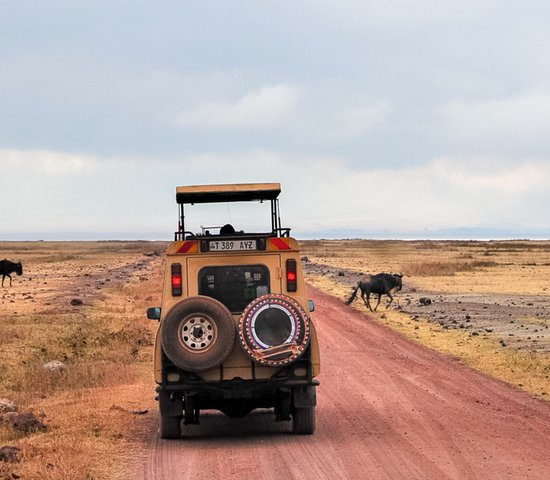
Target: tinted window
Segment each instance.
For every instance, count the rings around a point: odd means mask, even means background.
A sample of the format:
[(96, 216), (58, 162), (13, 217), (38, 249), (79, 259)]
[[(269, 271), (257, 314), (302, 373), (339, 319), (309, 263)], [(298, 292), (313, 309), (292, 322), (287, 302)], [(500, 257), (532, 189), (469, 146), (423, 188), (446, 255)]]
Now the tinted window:
[(199, 275), (199, 294), (215, 298), (225, 305), (232, 312), (242, 312), (251, 301), (260, 296), (270, 292), (269, 277), (269, 272), (268, 268), (262, 265), (226, 266), (206, 267), (200, 270)]

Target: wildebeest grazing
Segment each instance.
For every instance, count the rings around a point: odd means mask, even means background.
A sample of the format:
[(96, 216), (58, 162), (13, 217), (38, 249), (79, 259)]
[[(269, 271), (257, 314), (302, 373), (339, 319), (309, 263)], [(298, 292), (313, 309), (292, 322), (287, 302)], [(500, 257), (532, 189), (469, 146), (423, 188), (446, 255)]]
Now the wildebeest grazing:
[(22, 275), (23, 271), (21, 262), (14, 263), (6, 259), (0, 261), (0, 273), (2, 276), (2, 287), (4, 287), (4, 281), (7, 276), (10, 280), (10, 287), (12, 284), (12, 280), (11, 273), (15, 273), (18, 275)]
[[(402, 290), (402, 280), (403, 274), (394, 274), (380, 273), (375, 275), (368, 275), (358, 282), (346, 304), (351, 304), (355, 298), (358, 290), (361, 289), (361, 297), (370, 311), (376, 311), (376, 310), (379, 305), (382, 295), (387, 295), (390, 299), (387, 308), (392, 303), (393, 299), (392, 293)], [(370, 294), (372, 293), (378, 295), (378, 300), (374, 310), (372, 308), (370, 302)]]

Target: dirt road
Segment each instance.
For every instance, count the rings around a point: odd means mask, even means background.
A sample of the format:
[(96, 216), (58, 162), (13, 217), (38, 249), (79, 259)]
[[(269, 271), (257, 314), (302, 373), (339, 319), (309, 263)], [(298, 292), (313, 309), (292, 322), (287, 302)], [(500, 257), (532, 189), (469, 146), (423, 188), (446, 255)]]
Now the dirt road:
[(177, 441), (160, 441), (156, 432), (157, 418), (152, 419), (147, 454), (134, 478), (163, 480), (231, 478), (240, 479), (438, 479), (550, 479), (550, 405), (464, 367), (453, 360), (428, 350), (371, 321), (367, 316), (346, 306), (340, 301), (312, 289), (309, 296), (316, 302), (316, 320), (322, 352), (321, 385), (318, 390), (317, 431), (313, 436), (292, 436), (289, 424), (274, 423), (271, 413), (258, 413), (241, 420), (234, 420), (217, 413), (205, 413), (199, 426), (186, 427), (185, 437)]

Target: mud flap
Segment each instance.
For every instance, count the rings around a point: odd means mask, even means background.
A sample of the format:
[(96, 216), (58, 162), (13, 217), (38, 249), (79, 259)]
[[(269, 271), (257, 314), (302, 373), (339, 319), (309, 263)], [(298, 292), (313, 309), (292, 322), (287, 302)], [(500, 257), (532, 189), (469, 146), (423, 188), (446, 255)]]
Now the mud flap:
[(291, 390), (288, 386), (277, 390), (276, 395), (276, 405), (275, 409), (276, 417), (276, 421), (290, 421), (291, 401)]
[(184, 425), (195, 424), (199, 424), (199, 409), (195, 405), (195, 399), (198, 395), (195, 393), (185, 393), (184, 396), (184, 403), (183, 401), (185, 407), (184, 412)]
[(158, 393), (158, 397), (160, 414), (164, 416), (179, 416), (183, 415), (183, 404), (181, 396), (174, 393), (170, 393), (159, 389)]
[(295, 408), (303, 408), (312, 407), (316, 406), (316, 390), (315, 386), (301, 386), (293, 388), (293, 404)]

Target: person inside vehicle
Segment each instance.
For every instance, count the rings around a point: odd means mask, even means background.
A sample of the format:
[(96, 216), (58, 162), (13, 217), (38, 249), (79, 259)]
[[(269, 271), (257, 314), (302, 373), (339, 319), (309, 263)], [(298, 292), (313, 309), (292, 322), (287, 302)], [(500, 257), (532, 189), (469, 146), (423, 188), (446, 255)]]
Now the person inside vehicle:
[(235, 230), (233, 226), (230, 224), (226, 224), (220, 228), (219, 234), (222, 235), (230, 235), (235, 234)]

